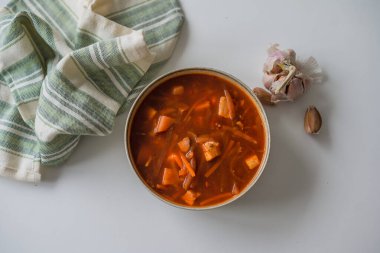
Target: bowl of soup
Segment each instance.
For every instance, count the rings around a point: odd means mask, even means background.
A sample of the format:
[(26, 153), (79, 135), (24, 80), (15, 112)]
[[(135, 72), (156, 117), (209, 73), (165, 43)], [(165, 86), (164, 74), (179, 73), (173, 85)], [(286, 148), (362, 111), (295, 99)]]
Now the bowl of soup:
[(128, 159), (137, 176), (150, 192), (161, 200), (171, 205), (187, 209), (200, 210), (215, 208), (232, 202), (247, 192), (257, 181), (264, 169), (268, 158), (270, 147), (270, 133), (266, 114), (261, 104), (250, 88), (234, 77), (221, 71), (204, 68), (192, 68), (179, 70), (163, 75), (152, 82), (139, 94), (132, 106), (127, 118), (125, 133), (125, 146)]

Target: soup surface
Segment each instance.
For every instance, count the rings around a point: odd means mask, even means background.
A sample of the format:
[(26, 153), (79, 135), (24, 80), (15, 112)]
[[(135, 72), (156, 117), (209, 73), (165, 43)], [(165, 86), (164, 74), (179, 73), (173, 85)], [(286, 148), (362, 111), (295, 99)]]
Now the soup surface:
[(208, 206), (222, 203), (240, 193), (254, 178), (260, 166), (265, 150), (265, 132), (262, 120), (254, 103), (248, 95), (227, 80), (215, 76), (204, 74), (188, 74), (170, 79), (156, 88), (147, 96), (139, 107), (132, 123), (130, 138), (130, 145), (134, 162), (141, 177), (151, 189), (167, 200), (183, 206)]

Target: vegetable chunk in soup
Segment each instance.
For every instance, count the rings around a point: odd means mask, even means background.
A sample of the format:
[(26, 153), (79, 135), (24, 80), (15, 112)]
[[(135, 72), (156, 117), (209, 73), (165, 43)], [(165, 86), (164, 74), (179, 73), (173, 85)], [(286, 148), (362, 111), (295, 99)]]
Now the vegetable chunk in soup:
[(254, 179), (262, 161), (265, 150), (265, 132), (262, 119), (252, 99), (238, 87), (222, 78), (205, 74), (188, 74), (173, 78), (163, 83), (153, 90), (144, 100), (135, 114), (130, 136), (130, 145), (132, 152), (133, 161), (140, 176), (151, 189), (170, 202), (185, 206), (199, 207), (210, 206), (222, 203), (240, 193)]

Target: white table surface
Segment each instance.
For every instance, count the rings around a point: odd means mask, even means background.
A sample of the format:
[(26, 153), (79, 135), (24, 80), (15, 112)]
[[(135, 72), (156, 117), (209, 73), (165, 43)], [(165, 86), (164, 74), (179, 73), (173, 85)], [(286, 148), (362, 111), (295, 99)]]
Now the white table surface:
[[(244, 197), (229, 205), (215, 210), (199, 212), (180, 210), (167, 205), (153, 197), (141, 184), (128, 165), (123, 146), (124, 115), (118, 118), (114, 131), (109, 137), (84, 137), (75, 153), (65, 165), (46, 171), (43, 182), (36, 186), (0, 178), (0, 253), (33, 252), (166, 252), (380, 252), (380, 168), (379, 164), (380, 148), (379, 78), (380, 40), (380, 1), (258, 1), (182, 0), (187, 19), (176, 52), (161, 73), (184, 67), (205, 66), (221, 69), (236, 76), (251, 86), (260, 85), (262, 65), (265, 59), (267, 45), (277, 41), (284, 47), (294, 48), (301, 57), (315, 56), (325, 71), (327, 79), (324, 84), (316, 86), (298, 102), (267, 109), (272, 138), (272, 148), (269, 162), (260, 180)], [(305, 134), (303, 128), (303, 117), (305, 109), (310, 103), (320, 108), (324, 121), (320, 136), (311, 137)]]

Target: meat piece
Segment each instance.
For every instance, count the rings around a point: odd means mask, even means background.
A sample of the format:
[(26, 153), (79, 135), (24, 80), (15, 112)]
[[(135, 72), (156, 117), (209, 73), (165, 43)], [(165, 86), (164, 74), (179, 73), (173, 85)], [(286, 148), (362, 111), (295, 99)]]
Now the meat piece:
[(184, 138), (179, 142), (177, 144), (180, 150), (184, 153), (188, 152), (190, 148), (190, 141), (189, 137), (186, 137)]
[(260, 161), (257, 156), (258, 155), (253, 155), (245, 159), (245, 163), (247, 164), (248, 168), (252, 170), (253, 169), (257, 167), (260, 163)]
[(187, 159), (192, 159), (194, 156), (194, 152), (190, 150), (187, 154), (186, 152), (186, 155), (185, 155)]
[(187, 203), (185, 204), (192, 205), (193, 205), (195, 201), (200, 195), (200, 194), (190, 190), (188, 190), (181, 198)]
[(232, 98), (230, 94), (227, 90), (224, 90), (224, 91), (226, 98), (226, 99), (228, 110), (229, 117), (232, 121), (235, 117), (235, 110)]
[(193, 178), (190, 174), (187, 174), (187, 175), (184, 180), (182, 185), (183, 189), (187, 191), (190, 186), (191, 183)]
[(193, 169), (196, 170), (196, 161), (193, 157), (190, 161), (190, 163)]
[(179, 183), (179, 179), (178, 172), (176, 169), (170, 168), (165, 168), (163, 174), (162, 181), (162, 185), (172, 185), (174, 186), (178, 184)]
[(182, 86), (175, 86), (172, 91), (172, 94), (175, 95), (180, 95), (184, 94), (184, 87)]
[(218, 114), (219, 116), (233, 120), (235, 117), (235, 110), (233, 102), (229, 92), (226, 90), (224, 90), (225, 96), (220, 97), (219, 103)]
[(154, 130), (155, 135), (156, 134), (161, 133), (167, 131), (174, 123), (176, 121), (172, 118), (167, 116), (161, 115), (158, 120), (157, 124)]
[(202, 144), (202, 150), (203, 150), (206, 161), (210, 161), (214, 159), (216, 157), (221, 155), (220, 145), (218, 142), (214, 141), (208, 141)]

